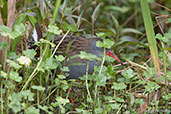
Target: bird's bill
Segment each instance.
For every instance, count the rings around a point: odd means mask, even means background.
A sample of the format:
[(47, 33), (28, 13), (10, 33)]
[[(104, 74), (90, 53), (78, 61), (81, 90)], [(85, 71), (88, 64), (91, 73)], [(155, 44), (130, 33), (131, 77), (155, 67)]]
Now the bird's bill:
[(107, 51), (107, 55), (113, 58), (117, 61), (122, 64), (121, 60), (112, 52), (111, 51)]

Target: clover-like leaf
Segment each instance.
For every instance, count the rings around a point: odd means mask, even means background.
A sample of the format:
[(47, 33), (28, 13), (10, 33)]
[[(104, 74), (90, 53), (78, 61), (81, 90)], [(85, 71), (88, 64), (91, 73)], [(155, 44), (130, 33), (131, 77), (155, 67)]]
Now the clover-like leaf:
[(25, 98), (23, 99), (30, 101), (34, 101), (34, 96), (33, 98), (34, 94), (35, 93), (33, 93), (29, 90), (24, 90), (26, 91), (22, 91), (20, 94)]
[(40, 86), (38, 86), (34, 85), (30, 88), (35, 89), (39, 91), (44, 91), (46, 89), (44, 87)]
[(5, 37), (7, 36), (11, 36), (12, 31), (11, 28), (7, 27), (8, 26), (1, 25), (0, 28), (0, 34)]
[(48, 28), (48, 32), (50, 32), (56, 35), (58, 35), (62, 33), (62, 30), (58, 30), (60, 29), (58, 27), (53, 25), (49, 25)]
[(122, 75), (123, 76), (128, 79), (129, 79), (135, 76), (137, 74), (135, 73), (134, 72), (130, 67), (129, 69), (124, 71), (121, 73)]
[(9, 78), (17, 82), (20, 82), (22, 79), (21, 75), (20, 77), (18, 73), (19, 72), (11, 71), (9, 74)]
[(127, 86), (126, 87), (125, 83), (118, 83), (114, 82), (112, 87), (110, 88), (117, 90), (122, 90), (126, 88)]
[(36, 51), (33, 49), (28, 49), (24, 51), (23, 50), (23, 54), (31, 59), (33, 59), (36, 54)]
[(10, 101), (11, 102), (7, 105), (16, 113), (20, 111), (21, 111), (22, 107), (21, 109), (21, 103), (20, 103), (22, 99), (22, 97), (20, 93), (12, 93), (8, 98)]
[(97, 58), (99, 58), (97, 56), (93, 54), (87, 53), (85, 51), (81, 51), (79, 55), (80, 59), (95, 60)]
[(56, 99), (57, 102), (63, 105), (67, 104), (68, 102), (69, 104), (69, 100), (67, 99), (61, 98), (63, 97), (58, 96)]
[(22, 68), (22, 66), (15, 62), (11, 60), (7, 59), (6, 61), (7, 61), (9, 67), (11, 67), (17, 70), (20, 70), (18, 69)]
[(65, 58), (63, 55), (58, 55), (60, 56), (55, 56), (56, 60), (60, 62), (61, 62), (66, 59)]
[(24, 24), (22, 23), (18, 23), (20, 24), (16, 24), (14, 27), (14, 31), (16, 31), (21, 35), (25, 32), (26, 28)]
[(0, 71), (0, 77), (7, 78), (8, 78), (8, 76), (6, 72)]
[(45, 69), (49, 70), (56, 69), (58, 65), (58, 63), (57, 65), (54, 61), (54, 58), (47, 58), (45, 62), (42, 63), (42, 65)]
[(57, 46), (53, 43), (49, 41), (44, 39), (40, 39), (40, 41), (36, 43), (43, 43), (48, 44), (52, 47), (53, 47)]
[(111, 48), (114, 43), (115, 42), (109, 39), (103, 39), (103, 42), (99, 41), (96, 42), (96, 46), (98, 47)]

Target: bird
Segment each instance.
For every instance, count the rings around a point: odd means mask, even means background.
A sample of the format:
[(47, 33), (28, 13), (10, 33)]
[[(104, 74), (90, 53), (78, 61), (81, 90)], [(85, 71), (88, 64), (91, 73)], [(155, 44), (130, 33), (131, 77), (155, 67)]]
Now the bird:
[[(100, 58), (103, 56), (103, 48), (101, 47), (97, 47), (96, 44), (97, 41), (102, 41), (103, 43), (103, 39), (96, 37), (87, 38), (83, 37), (73, 36), (66, 36), (65, 38), (60, 45), (58, 49), (58, 50), (57, 54), (60, 54), (62, 51), (62, 54), (66, 55), (70, 57), (73, 56), (78, 55), (83, 51), (89, 54), (91, 54), (95, 55)], [(77, 79), (82, 76), (86, 74), (87, 67), (87, 63), (88, 61), (84, 59), (80, 59), (79, 57), (75, 57), (68, 62), (66, 62), (66, 66), (67, 64), (69, 69), (68, 75), (69, 74), (67, 78), (65, 79)], [(92, 74), (94, 71), (94, 67), (96, 66), (100, 66), (101, 62), (102, 61), (91, 60), (90, 62), (89, 60), (88, 74)], [(109, 49), (106, 49), (106, 55), (111, 57), (118, 61), (120, 63), (122, 63), (120, 59)], [(54, 38), (54, 42), (53, 43), (57, 45), (62, 38), (64, 36), (59, 36)], [(68, 46), (69, 45), (71, 46)], [(77, 63), (79, 64), (76, 64)]]
[[(89, 54), (93, 54), (97, 56), (98, 57), (102, 57), (103, 55), (103, 49), (102, 47), (98, 47), (96, 46), (96, 42), (99, 41), (103, 42), (103, 39), (98, 37), (93, 37), (87, 38), (78, 36), (70, 35), (68, 36), (66, 36), (58, 48), (56, 55), (61, 55), (59, 54), (66, 55), (68, 59), (69, 58), (73, 56), (81, 54), (79, 53), (83, 51), (84, 51)], [(70, 71), (66, 73), (69, 75), (65, 78), (68, 80), (69, 79), (77, 79), (80, 77), (81, 77), (86, 74), (87, 64), (88, 61), (84, 59), (80, 59), (79, 57), (76, 57), (70, 60), (65, 63), (63, 63), (63, 67), (64, 65), (68, 66), (69, 70)], [(35, 26), (35, 28), (33, 32), (34, 35), (32, 35), (35, 42), (39, 40), (36, 39), (40, 39), (39, 37), (41, 36), (42, 38), (42, 33), (41, 31), (38, 23), (36, 23)], [(102, 61), (91, 60), (90, 62), (89, 60), (88, 74), (92, 74), (94, 71), (94, 67), (96, 66), (100, 66), (101, 62)], [(121, 60), (109, 49), (106, 49), (106, 55), (111, 57), (118, 61), (118, 62), (122, 64)], [(55, 36), (53, 40), (52, 40), (55, 45), (59, 45), (58, 44), (61, 40), (63, 36)], [(33, 37), (36, 36), (36, 38)], [(35, 33), (36, 32), (38, 33)]]

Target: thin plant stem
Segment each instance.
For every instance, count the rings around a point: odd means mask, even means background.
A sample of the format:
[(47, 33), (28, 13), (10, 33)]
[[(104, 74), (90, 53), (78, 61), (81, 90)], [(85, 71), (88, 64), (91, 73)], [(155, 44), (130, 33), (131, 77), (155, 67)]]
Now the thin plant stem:
[(6, 47), (4, 59), (3, 68), (4, 72), (6, 69), (6, 63), (7, 55), (9, 44), (9, 38), (8, 38)]
[(92, 102), (92, 97), (91, 96), (88, 85), (88, 75), (89, 65), (89, 61), (87, 62), (86, 75), (86, 87), (88, 94), (88, 95), (90, 98)]
[[(102, 73), (102, 71), (105, 59), (105, 55), (106, 51), (104, 47), (103, 53), (102, 62), (101, 64), (100, 69), (98, 76)], [(97, 92), (98, 87), (96, 82), (95, 91), (95, 101), (96, 103), (96, 99), (98, 92), (97, 94), (98, 90)]]
[(58, 44), (55, 48), (55, 51), (54, 49), (52, 56), (51, 54), (51, 58), (54, 56), (58, 48), (64, 39), (70, 31), (70, 28), (67, 32), (62, 38)]
[(1, 113), (3, 114), (3, 106), (4, 108), (3, 104), (4, 100), (3, 102), (3, 90), (2, 92), (3, 88), (3, 82), (2, 84), (3, 80), (2, 78), (1, 83)]
[(34, 77), (36, 75), (34, 75), (38, 69), (44, 57), (44, 55), (47, 49), (47, 45), (46, 47), (41, 58), (36, 67), (32, 73), (29, 77), (29, 78), (26, 82), (21, 91), (22, 91), (26, 88), (29, 83)]

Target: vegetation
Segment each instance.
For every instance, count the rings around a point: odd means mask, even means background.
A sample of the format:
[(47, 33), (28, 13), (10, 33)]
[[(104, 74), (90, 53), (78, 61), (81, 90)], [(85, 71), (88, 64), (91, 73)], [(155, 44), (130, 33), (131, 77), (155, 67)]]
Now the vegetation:
[[(171, 114), (171, 56), (170, 52), (171, 29), (170, 25), (171, 21), (171, 16), (169, 15), (171, 11), (171, 0), (81, 0), (7, 0), (0, 0), (0, 56), (1, 60), (0, 67), (0, 114), (16, 113), (37, 114), (41, 113), (58, 114), (62, 113), (105, 114), (129, 114), (150, 113)], [(65, 56), (61, 55), (54, 55), (58, 48), (59, 44), (54, 44), (50, 37), (55, 36), (63, 35), (61, 36), (71, 35), (88, 37), (91, 36), (97, 36), (106, 39), (110, 39), (103, 43), (97, 43), (99, 47), (110, 48), (114, 51), (116, 55), (119, 55), (124, 65), (119, 64), (110, 58), (103, 56), (101, 60), (106, 62), (99, 67), (96, 67), (93, 75), (86, 75), (77, 80), (65, 80), (66, 77), (64, 72), (68, 72), (68, 67), (61, 64), (65, 61)], [(31, 35), (36, 22), (40, 23), (43, 34), (43, 38), (36, 43), (36, 48), (28, 49), (32, 40)], [(88, 60), (97, 59), (92, 56), (88, 56), (84, 52), (79, 55), (79, 57)], [(59, 73), (59, 69), (64, 73)]]

